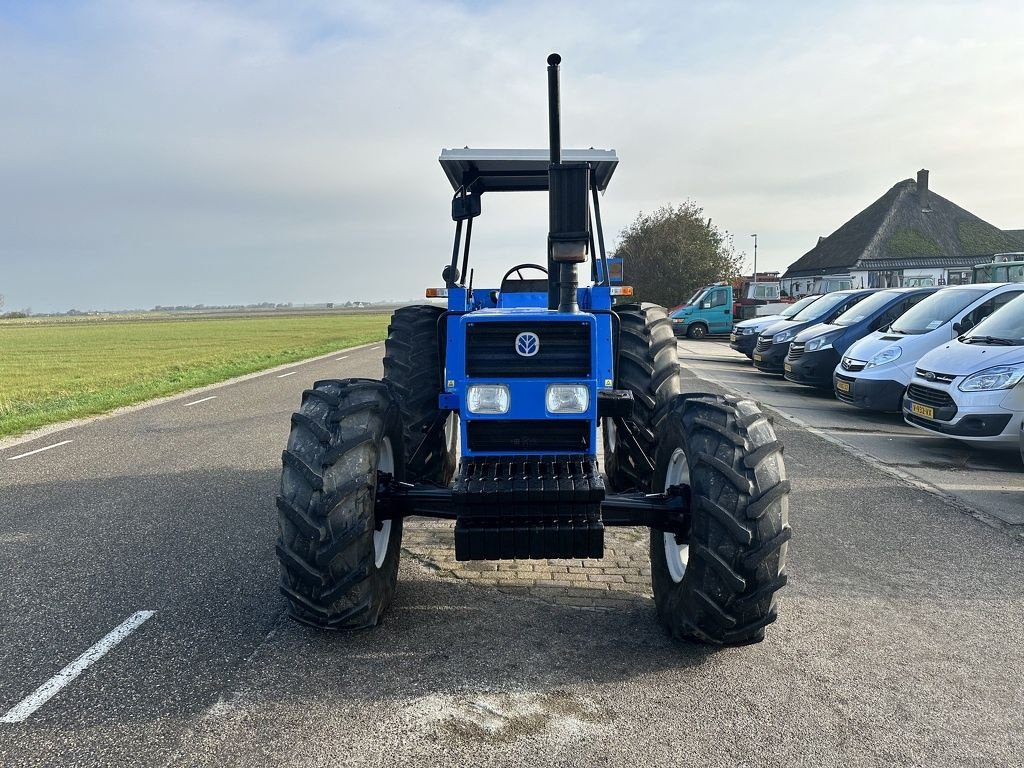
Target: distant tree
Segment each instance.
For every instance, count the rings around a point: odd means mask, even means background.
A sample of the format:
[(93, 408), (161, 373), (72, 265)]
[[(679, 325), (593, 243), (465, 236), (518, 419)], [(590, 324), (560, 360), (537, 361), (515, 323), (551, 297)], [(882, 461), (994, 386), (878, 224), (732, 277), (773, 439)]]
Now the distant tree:
[(626, 283), (633, 286), (636, 300), (653, 302), (671, 308), (684, 301), (700, 286), (717, 281), (730, 279), (740, 274), (742, 260), (735, 252), (731, 235), (703, 218), (703, 209), (690, 200), (675, 206), (668, 204), (651, 213), (640, 212), (634, 222), (620, 233), (615, 255), (622, 257)]

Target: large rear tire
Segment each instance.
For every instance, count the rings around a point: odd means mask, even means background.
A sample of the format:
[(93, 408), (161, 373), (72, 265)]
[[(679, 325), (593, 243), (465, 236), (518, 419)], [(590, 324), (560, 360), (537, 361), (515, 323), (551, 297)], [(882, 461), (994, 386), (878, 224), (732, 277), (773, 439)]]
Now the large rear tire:
[(604, 419), (602, 427), (604, 447), (605, 473), (613, 490), (622, 491), (634, 488), (650, 493), (653, 486), (653, 473), (641, 456), (647, 456), (653, 464), (657, 431), (675, 397), (681, 392), (676, 341), (667, 310), (653, 303), (620, 305), (615, 308), (620, 320), (620, 335), (616, 366), (618, 387), (631, 390), (634, 400), (634, 415), (627, 423), (639, 443), (639, 451), (618, 435), (611, 419)]
[(450, 482), (456, 468), (457, 416), (451, 412), (443, 430), (433, 436), (413, 460), (415, 452), (439, 414), (438, 397), (441, 391), (441, 361), (438, 341), (439, 323), (444, 308), (428, 305), (401, 307), (393, 314), (385, 346), (384, 378), (394, 389), (402, 415), (403, 437), (402, 443), (406, 465), (406, 476), (409, 482), (425, 481), (445, 486)]
[(763, 640), (766, 626), (777, 619), (776, 593), (786, 582), (785, 565), (791, 530), (788, 524), (788, 485), (780, 445), (773, 429), (754, 402), (730, 396), (690, 395), (677, 400), (660, 431), (655, 470), (660, 490), (675, 485), (689, 485), (691, 520), (688, 537), (651, 530), (652, 586), (659, 619), (674, 637), (718, 645), (755, 643)]
[(399, 481), (405, 479), (400, 412), (387, 386), (376, 380), (319, 381), (303, 394), (301, 409), (292, 416), (292, 428), (283, 458), (281, 490), (277, 500), (280, 537), (276, 548), (281, 567), (280, 590), (287, 599), (289, 616), (302, 623), (328, 629), (357, 629), (375, 626), (392, 600), (397, 580), (402, 532), (402, 520), (377, 522), (374, 513), (378, 470), (393, 474)]

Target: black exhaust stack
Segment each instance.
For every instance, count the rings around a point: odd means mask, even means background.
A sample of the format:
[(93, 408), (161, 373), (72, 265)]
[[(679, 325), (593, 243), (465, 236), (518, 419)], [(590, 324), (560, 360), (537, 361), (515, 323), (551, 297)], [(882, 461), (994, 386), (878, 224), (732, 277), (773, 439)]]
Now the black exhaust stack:
[(549, 232), (548, 255), (549, 289), (548, 308), (570, 313), (579, 311), (577, 300), (577, 264), (587, 260), (590, 237), (588, 194), (590, 186), (590, 169), (588, 163), (561, 163), (559, 72), (560, 56), (554, 52), (548, 58), (549, 131), (550, 139), (549, 194)]

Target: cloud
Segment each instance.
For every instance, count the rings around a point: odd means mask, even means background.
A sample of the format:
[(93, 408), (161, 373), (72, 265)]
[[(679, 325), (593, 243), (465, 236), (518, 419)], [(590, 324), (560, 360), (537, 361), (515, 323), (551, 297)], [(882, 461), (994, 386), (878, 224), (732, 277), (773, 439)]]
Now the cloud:
[[(934, 189), (1001, 227), (1023, 227), (1015, 188), (1024, 164), (1016, 130), (1023, 118), (1024, 69), (1015, 65), (1022, 14), (1017, 5), (916, 2), (800, 5), (775, 3), (621, 4), (595, 2), (543, 3), (261, 3), (109, 2), (0, 11), (0, 93), (6, 112), (0, 127), (0, 286), (10, 305), (49, 309), (282, 300), (302, 301), (413, 297), (435, 283), (452, 247), (447, 187), (435, 158), (444, 146), (542, 146), (546, 145), (544, 57), (553, 49), (562, 52), (565, 145), (615, 147), (623, 160), (602, 206), (609, 240), (641, 210), (691, 197), (744, 248), (747, 232), (759, 232), (759, 266), (784, 267), (897, 181), (929, 166)], [(506, 264), (544, 260), (544, 200), (489, 198), (474, 235), (477, 282), (497, 279)]]

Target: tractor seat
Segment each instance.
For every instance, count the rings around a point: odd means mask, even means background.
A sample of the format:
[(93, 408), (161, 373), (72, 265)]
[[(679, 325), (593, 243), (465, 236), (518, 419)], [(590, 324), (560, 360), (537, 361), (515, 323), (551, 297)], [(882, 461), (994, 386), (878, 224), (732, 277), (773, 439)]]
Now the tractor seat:
[(500, 289), (500, 293), (547, 293), (548, 289), (548, 281), (545, 279), (528, 279), (524, 280), (514, 279), (507, 279), (502, 282)]

